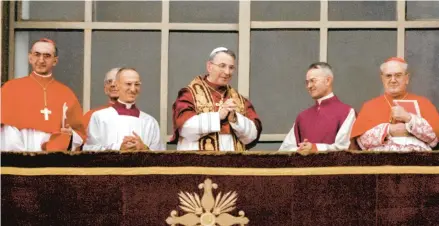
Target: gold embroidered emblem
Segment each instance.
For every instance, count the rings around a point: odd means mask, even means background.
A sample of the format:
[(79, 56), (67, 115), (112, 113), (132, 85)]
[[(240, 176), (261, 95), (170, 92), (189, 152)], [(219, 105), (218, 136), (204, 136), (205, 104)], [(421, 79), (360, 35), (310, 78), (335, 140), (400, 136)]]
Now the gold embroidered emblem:
[(209, 226), (218, 226), (233, 225), (237, 224), (242, 226), (248, 224), (249, 220), (245, 215), (244, 211), (239, 211), (239, 216), (234, 216), (228, 213), (236, 209), (235, 204), (237, 200), (237, 194), (235, 191), (227, 193), (223, 195), (219, 192), (215, 199), (211, 189), (217, 189), (218, 185), (212, 182), (212, 180), (208, 178), (202, 183), (198, 185), (199, 189), (205, 189), (202, 198), (196, 193), (183, 192), (179, 192), (180, 208), (187, 213), (179, 217), (176, 210), (171, 211), (170, 216), (166, 220), (167, 224), (173, 226), (178, 225), (182, 225), (186, 226), (190, 225)]
[[(219, 103), (214, 103), (212, 96), (211, 89), (209, 89), (207, 84), (203, 80), (202, 76), (197, 76), (187, 87), (191, 94), (194, 99), (195, 109), (198, 114), (210, 112), (215, 112), (215, 107), (218, 107), (218, 112), (224, 103), (223, 98), (221, 99)], [(204, 136), (199, 139), (199, 150), (208, 151), (219, 151), (220, 147), (219, 140), (219, 132), (215, 133), (211, 133)], [(234, 89), (228, 86), (225, 98), (229, 98), (233, 99), (237, 107), (236, 111), (246, 117), (245, 103), (245, 99)], [(234, 150), (240, 152), (245, 151), (245, 145), (241, 142), (231, 129), (232, 138), (233, 136)], [(228, 119), (231, 122), (236, 122), (236, 117), (235, 119), (231, 113)]]

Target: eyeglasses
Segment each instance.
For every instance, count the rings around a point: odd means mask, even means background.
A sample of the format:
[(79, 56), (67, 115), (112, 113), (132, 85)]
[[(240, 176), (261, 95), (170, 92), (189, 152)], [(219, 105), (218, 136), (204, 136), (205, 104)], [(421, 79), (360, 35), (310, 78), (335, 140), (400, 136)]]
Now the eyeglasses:
[(43, 59), (50, 59), (54, 56), (52, 54), (46, 53), (45, 53), (34, 52), (30, 54), (33, 56), (39, 58), (42, 56), (43, 56)]
[(393, 74), (382, 74), (383, 77), (388, 80), (392, 79), (392, 77), (395, 77), (393, 78), (398, 79), (408, 74), (406, 73), (397, 73)]
[(236, 69), (234, 65), (228, 65), (224, 63), (216, 64), (211, 61), (210, 62), (210, 63), (217, 66), (223, 71), (225, 71), (227, 67), (228, 68), (229, 68), (230, 71), (232, 71)]
[(320, 81), (322, 79), (320, 78), (313, 78), (309, 80), (307, 80), (306, 79), (305, 84), (307, 87), (310, 83), (312, 85)]
[(112, 83), (116, 81), (112, 79), (111, 79), (107, 79), (109, 80), (106, 80), (103, 82), (107, 85), (109, 85), (114, 84)]

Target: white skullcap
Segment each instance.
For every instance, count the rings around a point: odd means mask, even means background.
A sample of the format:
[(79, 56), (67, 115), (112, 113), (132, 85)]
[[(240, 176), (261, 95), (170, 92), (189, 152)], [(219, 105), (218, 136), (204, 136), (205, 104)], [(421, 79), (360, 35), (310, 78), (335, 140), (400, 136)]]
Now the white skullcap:
[(228, 49), (224, 47), (219, 47), (215, 48), (210, 54), (210, 58), (211, 57), (217, 53), (223, 51), (228, 51)]

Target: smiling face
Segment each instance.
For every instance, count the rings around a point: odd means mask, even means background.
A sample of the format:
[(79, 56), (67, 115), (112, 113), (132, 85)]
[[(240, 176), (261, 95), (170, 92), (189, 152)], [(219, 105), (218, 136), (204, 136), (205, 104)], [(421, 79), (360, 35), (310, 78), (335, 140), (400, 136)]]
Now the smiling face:
[(331, 93), (332, 91), (332, 81), (333, 77), (332, 76), (328, 76), (324, 70), (320, 69), (321, 68), (315, 69), (313, 68), (308, 71), (306, 75), (306, 83), (307, 89), (312, 98), (316, 100), (325, 96)]
[(126, 103), (134, 103), (137, 97), (140, 93), (140, 89), (141, 83), (139, 74), (135, 71), (131, 69), (126, 69), (122, 71), (121, 71), (117, 77), (117, 81), (116, 84), (117, 88), (119, 91), (119, 100)]
[(105, 94), (109, 97), (110, 101), (115, 101), (118, 99), (119, 95), (119, 93), (116, 84), (116, 75), (118, 70), (120, 70), (117, 68), (115, 68), (107, 72), (104, 82), (104, 90)]
[(232, 76), (235, 70), (235, 58), (228, 54), (223, 52), (219, 52), (211, 61), (208, 61), (206, 66), (207, 68), (208, 74), (209, 72), (208, 80), (214, 84), (222, 86), (228, 85), (232, 78)]
[(398, 98), (404, 96), (407, 91), (407, 87), (409, 83), (409, 74), (403, 64), (399, 62), (395, 61), (389, 61), (382, 67), (381, 76), (382, 82), (384, 87), (385, 93), (393, 97), (394, 98)]
[(32, 70), (39, 74), (43, 75), (47, 75), (51, 74), (54, 66), (56, 66), (57, 62), (58, 62), (58, 58), (55, 54), (55, 47), (53, 43), (48, 42), (38, 41), (33, 46), (28, 56), (29, 63), (31, 64), (32, 68)]

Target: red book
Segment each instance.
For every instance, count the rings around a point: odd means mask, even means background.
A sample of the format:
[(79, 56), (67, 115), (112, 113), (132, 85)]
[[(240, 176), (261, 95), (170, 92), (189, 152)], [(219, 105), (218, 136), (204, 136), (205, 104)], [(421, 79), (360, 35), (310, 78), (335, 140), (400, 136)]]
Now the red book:
[(408, 113), (411, 113), (420, 117), (421, 117), (419, 106), (417, 100), (393, 100), (393, 101), (395, 105), (403, 107)]

